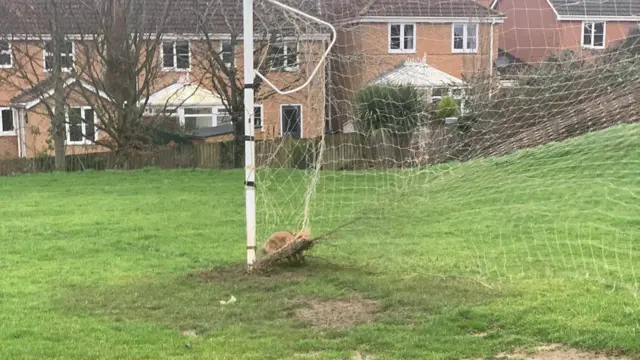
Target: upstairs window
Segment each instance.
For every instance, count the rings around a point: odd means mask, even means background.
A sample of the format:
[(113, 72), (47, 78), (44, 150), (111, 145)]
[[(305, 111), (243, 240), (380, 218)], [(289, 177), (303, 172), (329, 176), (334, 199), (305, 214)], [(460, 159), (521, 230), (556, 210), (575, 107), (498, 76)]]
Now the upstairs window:
[(231, 40), (222, 40), (221, 43), (220, 56), (222, 60), (227, 67), (231, 66), (234, 55), (233, 48)]
[(12, 66), (12, 54), (11, 43), (7, 41), (0, 41), (0, 68), (11, 68)]
[(389, 53), (410, 53), (415, 52), (416, 47), (415, 28), (415, 24), (389, 24)]
[(298, 65), (298, 45), (294, 42), (278, 42), (269, 46), (269, 58), (272, 70), (279, 71), (293, 71), (297, 69)]
[[(74, 53), (74, 43), (71, 41), (65, 41), (60, 45), (60, 49), (61, 71), (71, 71), (74, 66), (75, 51)], [(44, 47), (44, 51), (45, 71), (49, 72), (53, 70), (54, 62), (54, 56), (53, 41), (46, 41)]]
[(453, 24), (452, 53), (476, 53), (478, 50), (478, 30), (479, 28), (477, 24)]
[(605, 48), (605, 22), (584, 22), (583, 27), (582, 45), (584, 48), (601, 49)]
[(183, 41), (164, 41), (162, 47), (162, 66), (164, 70), (183, 71), (190, 69), (190, 44), (188, 40)]
[(0, 135), (15, 135), (15, 127), (13, 115), (13, 111), (9, 108), (0, 108)]

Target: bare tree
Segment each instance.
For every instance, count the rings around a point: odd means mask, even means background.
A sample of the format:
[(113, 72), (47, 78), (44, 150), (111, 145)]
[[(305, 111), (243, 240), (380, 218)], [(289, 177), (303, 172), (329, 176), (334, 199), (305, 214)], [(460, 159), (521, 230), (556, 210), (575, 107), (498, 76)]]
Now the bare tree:
[[(84, 131), (69, 131), (71, 137), (81, 136), (84, 143), (104, 147), (115, 153), (118, 159), (124, 162), (134, 154), (152, 147), (157, 132), (164, 128), (161, 108), (156, 115), (145, 114), (149, 98), (162, 75), (157, 55), (170, 18), (180, 11), (172, 0), (157, 0), (152, 3), (141, 0), (73, 1), (45, 0), (34, 5), (26, 3), (14, 5), (13, 11), (23, 18), (20, 37), (28, 40), (28, 45), (13, 48), (20, 60), (15, 63), (15, 75), (27, 85), (26, 93), (42, 100), (48, 98), (53, 87), (53, 102), (43, 101), (46, 116), (51, 119), (51, 131), (56, 157), (56, 169), (64, 169), (67, 129), (79, 129), (81, 124)], [(80, 99), (92, 108), (91, 115), (68, 112), (70, 98)], [(43, 62), (42, 50), (45, 54)], [(24, 85), (16, 84), (17, 88)]]
[(85, 12), (91, 16), (97, 26), (90, 32), (80, 32), (79, 51), (83, 58), (92, 60), (83, 62), (77, 69), (74, 75), (78, 80), (88, 82), (91, 88), (79, 87), (81, 96), (95, 108), (97, 118), (96, 129), (107, 135), (94, 140), (95, 144), (106, 147), (115, 153), (119, 159), (125, 161), (137, 152), (148, 149), (153, 146), (153, 134), (162, 126), (159, 115), (146, 115), (145, 110), (157, 79), (161, 76), (157, 56), (166, 27), (168, 17), (174, 10), (174, 2), (169, 0), (159, 0), (151, 8), (144, 5), (144, 1), (128, 0), (111, 0), (104, 3), (87, 5)]
[[(206, 81), (204, 85), (211, 88), (221, 97), (222, 103), (233, 124), (233, 130), (237, 160), (241, 162), (244, 151), (244, 130), (245, 121), (243, 67), (247, 65), (238, 62), (242, 47), (242, 1), (208, 0), (191, 0), (194, 4), (193, 8), (198, 19), (198, 32), (202, 37), (202, 46), (194, 55), (195, 62), (204, 72)], [(264, 75), (280, 72), (287, 78), (281, 90), (285, 90), (298, 86), (305, 76), (303, 52), (297, 45), (308, 29), (301, 30), (299, 26), (300, 22), (296, 16), (258, 2), (259, 11), (256, 11), (257, 23), (254, 29), (254, 62), (252, 66)], [(272, 88), (264, 84), (261, 78), (256, 76), (253, 83), (256, 104), (263, 102), (276, 93)], [(214, 38), (212, 34), (228, 34), (225, 38)]]

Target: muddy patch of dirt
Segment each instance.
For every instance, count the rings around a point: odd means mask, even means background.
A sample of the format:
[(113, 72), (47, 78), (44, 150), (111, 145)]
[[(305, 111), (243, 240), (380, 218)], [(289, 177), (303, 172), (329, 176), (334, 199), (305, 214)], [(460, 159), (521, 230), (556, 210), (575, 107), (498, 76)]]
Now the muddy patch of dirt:
[(509, 353), (504, 353), (496, 355), (496, 359), (530, 360), (631, 360), (626, 357), (622, 357), (595, 352), (590, 352), (582, 351), (565, 347), (559, 344), (553, 344), (547, 346), (539, 347), (533, 352), (528, 352), (522, 349)]
[(233, 282), (260, 279), (266, 280), (283, 281), (301, 281), (307, 279), (311, 272), (307, 268), (289, 266), (275, 267), (268, 270), (250, 273), (247, 270), (245, 264), (234, 264), (229, 266), (219, 267), (204, 271), (189, 274), (189, 276), (196, 277), (205, 282)]
[(380, 308), (380, 304), (377, 301), (355, 298), (348, 300), (328, 300), (324, 301), (314, 300), (310, 302), (308, 307), (301, 308), (297, 309), (295, 313), (298, 320), (309, 323), (316, 328), (325, 329), (333, 328), (342, 329), (349, 328), (359, 324), (371, 322)]

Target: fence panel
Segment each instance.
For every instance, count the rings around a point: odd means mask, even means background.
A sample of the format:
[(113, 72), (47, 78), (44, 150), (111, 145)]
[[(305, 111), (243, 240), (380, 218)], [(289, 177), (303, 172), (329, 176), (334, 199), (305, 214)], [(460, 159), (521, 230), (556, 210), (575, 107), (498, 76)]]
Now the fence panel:
[[(344, 170), (360, 170), (370, 168), (382, 169), (429, 165), (447, 161), (456, 156), (464, 137), (453, 127), (434, 127), (419, 130), (411, 134), (395, 134), (388, 131), (377, 131), (370, 134), (348, 133), (329, 135), (324, 138), (325, 145), (321, 163), (322, 169), (335, 171)], [(122, 169), (139, 169), (147, 167), (156, 167), (165, 169), (180, 168), (230, 169), (244, 163), (235, 157), (245, 155), (236, 153), (234, 140), (165, 149), (139, 154), (128, 158), (126, 162), (120, 161), (117, 155), (111, 152), (93, 153), (77, 155), (67, 155), (66, 160), (67, 171)], [(284, 139), (261, 140), (256, 142), (256, 167), (261, 168), (284, 168), (307, 169), (313, 168), (319, 158), (320, 139), (293, 139), (289, 137)], [(23, 173), (50, 172), (55, 170), (55, 160), (53, 156), (0, 160), (0, 175)]]

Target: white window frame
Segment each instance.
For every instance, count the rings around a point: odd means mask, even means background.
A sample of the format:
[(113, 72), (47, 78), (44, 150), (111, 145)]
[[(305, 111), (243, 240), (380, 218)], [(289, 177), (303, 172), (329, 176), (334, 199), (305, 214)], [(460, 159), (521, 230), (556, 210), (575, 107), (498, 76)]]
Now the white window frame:
[[(478, 53), (480, 39), (479, 36), (479, 32), (480, 24), (476, 23), (453, 23), (451, 29), (451, 45), (452, 53)], [(463, 26), (463, 49), (455, 49), (455, 30), (456, 26)], [(475, 48), (471, 49), (468, 49), (468, 43), (469, 33), (468, 35), (469, 26), (475, 26)]]
[[(72, 66), (71, 68), (63, 67), (61, 67), (61, 71), (64, 72), (71, 72), (75, 67), (76, 53), (76, 49), (75, 42), (72, 40), (66, 39), (63, 41), (68, 42), (70, 42), (72, 46), (71, 50)], [(46, 64), (46, 57), (50, 55), (50, 56), (54, 56), (56, 55), (52, 53), (48, 53), (46, 50), (46, 43), (48, 42), (52, 42), (49, 40), (44, 42), (42, 50), (43, 56), (43, 67), (45, 72), (49, 72), (52, 70), (47, 69)], [(64, 54), (67, 56), (69, 55)]]
[[(160, 57), (161, 67), (163, 71), (183, 72), (187, 72), (191, 71), (192, 53), (192, 45), (190, 39), (168, 39), (161, 42), (160, 51)], [(188, 45), (188, 67), (183, 69), (184, 68), (177, 68), (178, 58), (177, 50), (176, 48), (177, 42), (183, 42), (186, 41)], [(164, 61), (164, 47), (165, 43), (172, 43), (173, 51), (173, 67), (166, 67)]]
[[(289, 66), (287, 63), (287, 58), (289, 51), (289, 49), (294, 42), (294, 41), (287, 41), (283, 40), (277, 42), (277, 47), (283, 47), (283, 54), (280, 55), (284, 57), (284, 63), (283, 67), (272, 67), (270, 71), (281, 71), (290, 72), (297, 71), (298, 69), (300, 59), (299, 58), (299, 41), (295, 41), (296, 60), (295, 66)], [(275, 44), (271, 46), (276, 46)]]
[[(180, 126), (185, 126), (186, 122), (186, 118), (193, 117), (202, 117), (209, 114), (186, 114), (184, 109), (211, 109), (211, 127), (215, 127), (219, 125), (218, 118), (218, 114), (219, 110), (227, 112), (226, 107), (222, 106), (186, 106), (173, 109), (165, 109), (164, 113), (168, 115), (173, 110), (174, 116), (178, 118)], [(262, 122), (262, 126), (255, 128), (258, 129), (264, 129), (264, 108), (262, 104), (255, 104), (253, 108), (259, 108)], [(149, 111), (145, 110), (145, 112), (151, 115), (155, 114), (156, 110), (149, 108)]]
[[(607, 25), (606, 21), (582, 21), (581, 38), (581, 44), (582, 48), (587, 49), (606, 49), (606, 25)], [(599, 23), (603, 23), (603, 42), (602, 46), (594, 46), (595, 40), (595, 24)], [(587, 24), (591, 24), (591, 44), (585, 44), (584, 41), (585, 32), (585, 28)]]
[[(388, 53), (402, 53), (404, 54), (409, 53), (416, 53), (416, 48), (417, 28), (416, 23), (398, 23), (394, 22), (388, 24)], [(391, 49), (391, 30), (392, 26), (396, 26), (400, 26), (400, 49)], [(412, 49), (405, 49), (405, 27), (409, 25), (413, 27), (413, 36)]]
[(0, 54), (8, 54), (9, 56), (9, 64), (0, 64), (0, 68), (8, 69), (13, 67), (13, 60), (12, 45), (11, 41), (5, 40), (0, 40), (0, 42), (5, 42), (8, 44), (8, 48), (9, 49), (0, 51)]
[(303, 105), (301, 104), (281, 104), (280, 107), (280, 138), (282, 138), (284, 133), (283, 120), (283, 108), (289, 106), (291, 107), (296, 106), (300, 108), (300, 138), (304, 138), (304, 126), (303, 109)]
[[(262, 104), (254, 104), (254, 128), (257, 129), (261, 129), (263, 132), (264, 130), (264, 108)], [(261, 125), (259, 126), (256, 125), (255, 120), (255, 108), (259, 108), (260, 110)]]
[[(0, 136), (15, 136), (16, 134), (16, 127), (17, 123), (16, 118), (16, 113), (12, 108), (8, 107), (0, 107), (0, 132)], [(13, 128), (12, 130), (6, 131), (2, 128), (2, 120), (1, 115), (2, 117), (2, 112), (6, 110), (10, 110), (12, 114), (12, 118)]]
[[(66, 137), (65, 139), (67, 145), (93, 145), (98, 139), (98, 130), (97, 126), (95, 126), (98, 122), (96, 111), (92, 107), (88, 106), (71, 106), (65, 110), (65, 133)], [(94, 115), (94, 136), (93, 141), (86, 138), (86, 122), (81, 122), (81, 126), (82, 140), (78, 141), (71, 141), (70, 138), (69, 115), (69, 109), (81, 109), (81, 118), (85, 119), (85, 110), (93, 110)]]
[(221, 110), (229, 116), (230, 116), (226, 107), (224, 106), (215, 106), (217, 107), (213, 107), (213, 111), (212, 112), (214, 119), (214, 125), (212, 126), (216, 126), (221, 125), (219, 121), (218, 120), (218, 114), (220, 110)]
[(186, 114), (185, 111), (187, 109), (211, 109), (211, 127), (215, 127), (217, 125), (217, 121), (216, 110), (219, 107), (203, 106), (186, 106), (184, 107), (180, 107), (174, 112), (176, 113), (181, 126), (186, 126), (186, 118), (199, 117), (203, 117), (210, 114)]

